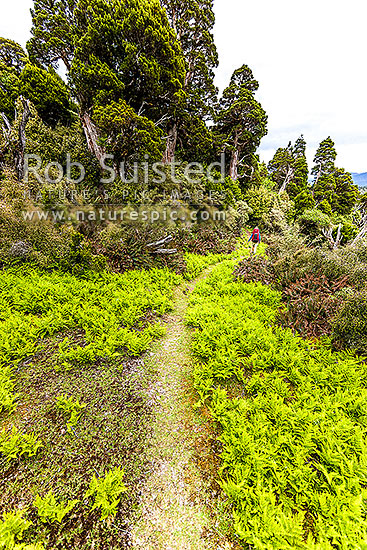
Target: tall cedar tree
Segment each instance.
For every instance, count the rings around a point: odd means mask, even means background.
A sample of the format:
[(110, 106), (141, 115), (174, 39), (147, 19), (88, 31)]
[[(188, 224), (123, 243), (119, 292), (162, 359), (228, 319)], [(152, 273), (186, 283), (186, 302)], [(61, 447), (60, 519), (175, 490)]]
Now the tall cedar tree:
[(331, 204), (332, 210), (339, 214), (344, 215), (350, 214), (357, 202), (360, 195), (359, 190), (357, 185), (355, 185), (351, 174), (343, 169), (339, 169), (337, 168), (334, 173), (335, 183), (335, 191), (333, 195)]
[(346, 215), (351, 213), (359, 195), (358, 188), (354, 183), (351, 174), (342, 169), (336, 168), (335, 163), (337, 154), (333, 140), (329, 136), (319, 144), (314, 160), (314, 166), (311, 173), (314, 175), (313, 194), (317, 205), (325, 211), (329, 210), (338, 214)]
[(294, 145), (290, 142), (286, 148), (279, 148), (276, 152), (273, 158), (269, 163), (268, 168), (269, 173), (272, 179), (277, 185), (280, 192), (286, 191), (292, 199), (301, 193), (308, 192), (308, 166), (306, 156), (306, 143), (302, 134), (296, 141)]
[(278, 148), (273, 158), (268, 165), (268, 171), (271, 178), (276, 184), (280, 192), (287, 190), (288, 185), (294, 177), (294, 162), (293, 151), (291, 141), (286, 148)]
[(306, 142), (302, 134), (296, 141), (293, 147), (294, 165), (294, 175), (288, 190), (288, 194), (293, 197), (305, 192), (310, 194), (310, 190), (308, 180), (309, 171), (308, 168), (308, 164), (306, 156)]
[(314, 163), (311, 173), (314, 177), (313, 186), (313, 196), (318, 203), (325, 201), (331, 205), (332, 200), (332, 196), (334, 192), (334, 183), (335, 162), (337, 154), (334, 143), (330, 136), (321, 142), (315, 154)]
[(218, 65), (218, 56), (213, 35), (213, 29), (215, 22), (215, 17), (213, 7), (213, 0), (161, 0), (161, 4), (166, 10), (170, 23), (178, 38), (184, 55), (186, 70), (184, 85), (185, 97), (185, 103), (172, 110), (172, 115), (167, 125), (167, 143), (163, 159), (164, 163), (171, 163), (174, 157), (178, 139), (190, 160), (199, 160), (194, 157), (200, 154), (200, 158), (206, 157), (207, 153), (212, 147), (212, 135), (205, 123), (209, 119), (213, 119), (218, 91), (214, 84), (214, 70)]
[(0, 38), (0, 112), (4, 113), (9, 120), (13, 120), (15, 115), (15, 106), (16, 100), (20, 95), (31, 101), (45, 123), (52, 126), (61, 123), (65, 124), (70, 122), (70, 94), (68, 88), (59, 76), (52, 69), (47, 71), (30, 63), (26, 54), (19, 44)]
[(252, 71), (248, 66), (244, 65), (233, 73), (229, 86), (224, 90), (216, 120), (215, 131), (218, 135), (222, 144), (222, 151), (230, 153), (229, 176), (235, 181), (240, 177), (251, 181), (255, 168), (254, 163), (254, 154), (262, 138), (267, 134), (267, 115), (259, 102), (255, 99), (254, 95), (260, 85), (254, 78)]
[(22, 47), (17, 43), (11, 40), (0, 37), (0, 62), (13, 69), (15, 73), (19, 75), (23, 69), (27, 61), (27, 56)]
[[(32, 37), (28, 45), (31, 57), (46, 66), (56, 66), (62, 61), (67, 69), (71, 88), (80, 108), (80, 116), (89, 147), (101, 163), (106, 149), (113, 154), (120, 150), (112, 145), (117, 137), (118, 145), (131, 143), (136, 133), (144, 137), (142, 145), (149, 150), (150, 135), (155, 149), (160, 139), (159, 125), (168, 117), (172, 103), (181, 103), (185, 71), (181, 50), (164, 11), (157, 0), (59, 0), (56, 5), (54, 0), (34, 0)], [(121, 156), (127, 155), (129, 151), (123, 150)], [(101, 128), (95, 125), (94, 115)]]

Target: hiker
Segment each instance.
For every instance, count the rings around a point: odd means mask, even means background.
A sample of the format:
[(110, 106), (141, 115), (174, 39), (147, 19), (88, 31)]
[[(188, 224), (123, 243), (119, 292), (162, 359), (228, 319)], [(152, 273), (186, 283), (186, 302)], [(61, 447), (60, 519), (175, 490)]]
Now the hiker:
[(257, 249), (258, 245), (261, 241), (261, 236), (259, 228), (256, 226), (253, 231), (248, 241), (248, 242), (252, 241), (251, 255), (252, 254), (256, 254)]

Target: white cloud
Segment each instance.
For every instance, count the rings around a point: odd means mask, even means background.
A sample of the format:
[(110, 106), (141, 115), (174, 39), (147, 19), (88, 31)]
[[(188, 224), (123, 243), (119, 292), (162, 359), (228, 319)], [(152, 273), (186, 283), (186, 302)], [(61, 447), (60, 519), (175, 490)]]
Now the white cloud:
[(33, 0), (13, 0), (6, 2), (3, 0), (0, 9), (0, 36), (13, 40), (25, 47), (27, 41), (30, 37), (31, 23), (32, 25), (30, 10), (33, 6)]
[[(291, 0), (257, 0), (249, 2), (242, 0), (215, 0), (216, 22), (215, 37), (220, 57), (220, 65), (217, 75), (217, 84), (222, 89), (226, 86), (234, 69), (245, 63), (252, 68), (260, 84), (258, 96), (269, 116), (269, 134), (262, 142), (261, 155), (267, 161), (278, 146), (283, 146), (303, 133), (310, 147), (310, 160), (319, 142), (329, 135), (335, 140), (338, 153), (338, 164), (352, 171), (362, 172), (367, 170), (367, 82), (365, 52), (365, 29), (367, 17), (367, 3), (363, 0), (309, 0), (302, 2)], [(17, 41), (24, 46), (30, 36), (32, 0), (12, 0), (8, 3), (2, 2), (0, 9), (0, 35)]]
[(367, 5), (365, 0), (309, 0), (303, 3), (292, 0), (257, 0), (251, 3), (240, 0), (215, 0), (216, 22), (215, 37), (219, 52), (220, 66), (217, 75), (217, 83), (221, 89), (226, 86), (234, 69), (245, 63), (252, 68), (260, 86), (258, 97), (269, 116), (269, 135), (262, 141), (261, 156), (267, 161), (278, 146), (283, 146), (303, 133), (310, 147), (310, 160), (319, 142), (329, 135), (335, 140), (338, 153), (338, 164), (352, 171), (367, 171), (367, 83), (365, 55), (365, 28), (367, 17)]

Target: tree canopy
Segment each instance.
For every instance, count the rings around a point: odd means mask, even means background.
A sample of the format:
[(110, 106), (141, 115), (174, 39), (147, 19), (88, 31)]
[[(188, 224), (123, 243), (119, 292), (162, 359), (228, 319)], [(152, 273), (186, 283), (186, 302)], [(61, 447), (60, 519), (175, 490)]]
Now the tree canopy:
[(10, 120), (14, 119), (16, 99), (21, 95), (32, 102), (42, 119), (49, 125), (54, 126), (58, 123), (66, 124), (70, 123), (71, 115), (70, 91), (67, 86), (53, 69), (46, 70), (36, 65), (32, 64), (24, 51), (19, 44), (0, 38), (0, 109)]
[[(173, 107), (182, 101), (185, 72), (184, 62), (178, 41), (158, 0), (122, 0), (77, 0), (70, 2), (61, 1), (55, 6), (51, 0), (37, 0), (33, 12), (33, 36), (28, 45), (31, 58), (44, 65), (64, 63), (67, 69), (71, 90), (79, 106), (81, 117), (89, 145), (98, 157), (102, 155), (101, 142), (108, 143), (111, 152), (112, 137), (107, 132), (106, 112), (115, 113), (121, 109), (120, 115), (111, 119), (111, 127), (116, 128), (116, 121), (121, 121), (121, 133), (124, 128), (145, 127), (147, 119), (159, 129), (170, 115)], [(102, 125), (104, 129), (101, 135), (95, 124), (94, 117), (96, 112), (101, 122), (101, 107), (106, 109)], [(147, 134), (151, 131), (146, 127)]]
[(286, 148), (279, 148), (276, 152), (273, 158), (269, 163), (268, 168), (271, 179), (275, 182), (280, 192), (287, 191), (288, 195), (293, 198), (300, 194), (308, 191), (308, 166), (306, 156), (306, 142), (302, 134), (296, 141), (294, 145), (290, 142)]
[(214, 152), (213, 146), (212, 135), (205, 122), (213, 119), (217, 98), (218, 91), (214, 83), (214, 70), (218, 64), (218, 56), (213, 35), (213, 30), (215, 19), (213, 8), (213, 0), (161, 0), (161, 5), (165, 8), (171, 25), (176, 34), (183, 53), (185, 64), (184, 93), (184, 101), (173, 112), (166, 125), (167, 135), (167, 144), (164, 158), (165, 162), (170, 162), (174, 158), (177, 142), (183, 156), (193, 161), (199, 147), (206, 158)]
[(239, 176), (251, 179), (254, 169), (254, 162), (253, 155), (259, 145), (261, 140), (267, 134), (267, 116), (261, 105), (255, 98), (254, 94), (258, 90), (259, 84), (254, 78), (252, 71), (247, 65), (243, 65), (233, 73), (229, 86), (224, 90), (216, 118), (216, 125), (215, 129), (222, 146), (222, 150), (230, 154), (229, 169), (229, 175), (233, 180), (237, 180)]
[(340, 214), (350, 214), (358, 196), (358, 188), (354, 183), (351, 174), (342, 169), (337, 168), (335, 165), (337, 154), (334, 142), (330, 136), (321, 142), (316, 152), (314, 160), (314, 165), (311, 172), (314, 177), (313, 186), (313, 195), (317, 205), (318, 203), (321, 209), (327, 213), (334, 211)]

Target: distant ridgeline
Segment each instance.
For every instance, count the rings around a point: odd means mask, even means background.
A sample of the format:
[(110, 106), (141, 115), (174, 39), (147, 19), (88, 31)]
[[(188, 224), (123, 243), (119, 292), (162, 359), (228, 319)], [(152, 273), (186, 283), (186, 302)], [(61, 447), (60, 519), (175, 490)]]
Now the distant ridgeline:
[(352, 173), (352, 178), (353, 176), (354, 183), (360, 187), (367, 187), (367, 172), (363, 173)]

